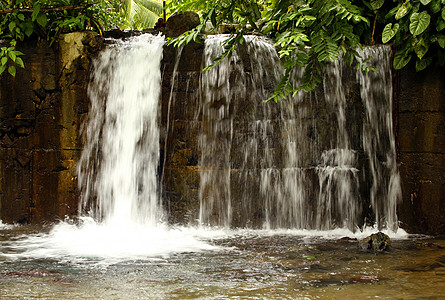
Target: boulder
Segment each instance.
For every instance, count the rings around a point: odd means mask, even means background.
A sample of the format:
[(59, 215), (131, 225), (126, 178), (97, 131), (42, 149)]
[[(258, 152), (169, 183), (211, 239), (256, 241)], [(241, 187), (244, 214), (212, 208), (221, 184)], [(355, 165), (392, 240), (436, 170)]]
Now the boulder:
[(384, 251), (389, 250), (391, 243), (389, 236), (381, 232), (377, 232), (379, 233), (372, 234), (359, 242), (360, 243), (360, 247), (364, 250), (368, 250), (376, 252), (380, 252)]
[(198, 14), (194, 12), (190, 11), (175, 13), (169, 17), (166, 23), (165, 36), (174, 38), (180, 36), (181, 34), (194, 28), (200, 24), (200, 19)]

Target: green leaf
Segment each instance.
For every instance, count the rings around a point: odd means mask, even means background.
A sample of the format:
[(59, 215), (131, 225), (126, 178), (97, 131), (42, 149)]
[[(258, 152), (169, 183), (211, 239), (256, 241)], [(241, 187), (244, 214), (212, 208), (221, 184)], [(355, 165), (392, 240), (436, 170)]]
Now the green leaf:
[(371, 0), (370, 3), (373, 9), (376, 10), (380, 8), (381, 8), (385, 1), (386, 0)]
[(426, 11), (422, 11), (421, 13), (415, 13), (411, 15), (409, 29), (411, 33), (415, 36), (416, 36), (424, 32), (427, 28), (429, 26), (431, 17), (430, 16)]
[(8, 58), (5, 56), (1, 58), (1, 63), (2, 67), (4, 65), (6, 65)]
[(6, 69), (6, 65), (1, 65), (0, 68), (0, 76)]
[(427, 5), (432, 1), (430, 0), (420, 0), (421, 3), (426, 6)]
[(385, 20), (386, 20), (393, 17), (401, 6), (403, 4), (399, 3), (396, 7), (392, 8), (385, 16)]
[(445, 20), (445, 7), (443, 8), (442, 9), (441, 15), (443, 20)]
[(34, 5), (33, 11), (31, 17), (32, 17), (32, 21), (34, 22), (39, 14), (40, 9), (40, 5), (36, 4), (37, 5)]
[(436, 25), (436, 31), (438, 32), (442, 31), (445, 27), (445, 21), (443, 20), (438, 20), (437, 24)]
[(210, 14), (210, 19), (213, 26), (216, 27), (217, 25), (216, 14), (214, 10), (212, 10)]
[(128, 24), (133, 28), (148, 28), (153, 26), (163, 11), (163, 8), (162, 4), (155, 0), (122, 0), (123, 7)]
[(439, 34), (435, 37), (437, 37), (437, 42), (439, 43), (440, 47), (445, 48), (445, 35)]
[(427, 57), (429, 58), (420, 59), (416, 60), (416, 64), (415, 68), (417, 72), (424, 70), (426, 68), (432, 63), (433, 59), (432, 57)]
[(10, 51), (8, 54), (12, 61), (15, 61), (16, 57), (16, 53), (15, 55), (14, 51)]
[(45, 27), (47, 23), (47, 16), (45, 14), (41, 14), (37, 17), (36, 21), (37, 19), (37, 23), (43, 27)]
[(425, 40), (422, 36), (422, 38), (413, 40), (413, 48), (415, 52), (419, 59), (422, 59), (428, 50), (429, 46), (429, 42), (425, 41)]
[(19, 20), (24, 21), (25, 17), (23, 14), (19, 14), (17, 17)]
[(393, 65), (394, 69), (401, 69), (407, 65), (411, 59), (412, 55), (409, 53), (409, 49), (404, 49), (407, 47), (405, 47), (395, 53), (394, 58)]
[(406, 15), (407, 15), (410, 10), (412, 6), (410, 2), (408, 1), (407, 1), (401, 5), (401, 6), (397, 11), (395, 17), (396, 20), (398, 20), (402, 18)]
[(384, 28), (382, 34), (382, 42), (385, 43), (386, 43), (394, 37), (398, 31), (400, 26), (398, 23), (394, 24), (394, 27), (392, 23), (388, 23)]
[(34, 27), (33, 23), (29, 22), (27, 22), (22, 24), (22, 28), (24, 32), (27, 37), (30, 37), (34, 31)]
[(16, 24), (15, 22), (10, 22), (8, 26), (10, 32), (13, 32), (14, 28), (15, 28)]
[(19, 66), (23, 68), (24, 68), (24, 64), (23, 61), (20, 57), (16, 57), (15, 63)]
[(8, 71), (14, 78), (16, 74), (16, 70), (15, 66), (9, 66)]
[(254, 13), (256, 19), (260, 19), (261, 18), (261, 14), (257, 3), (255, 1), (254, 3), (253, 1), (252, 6)]
[(156, 14), (161, 15), (163, 11), (163, 7), (162, 2), (154, 0), (133, 0), (136, 4)]
[(441, 9), (441, 5), (440, 0), (432, 0), (431, 4), (430, 2), (430, 7), (431, 11), (433, 14), (438, 13)]

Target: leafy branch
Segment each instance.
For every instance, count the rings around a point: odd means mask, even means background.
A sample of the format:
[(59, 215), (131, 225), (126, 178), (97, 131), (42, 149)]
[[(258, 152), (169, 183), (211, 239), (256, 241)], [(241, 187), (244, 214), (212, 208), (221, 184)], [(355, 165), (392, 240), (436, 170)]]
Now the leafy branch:
[[(199, 41), (206, 23), (210, 22), (214, 28), (226, 23), (235, 24), (237, 33), (232, 35), (226, 43), (224, 53), (214, 61), (213, 66), (234, 51), (236, 45), (243, 43), (242, 35), (251, 32), (268, 36), (273, 39), (285, 68), (284, 75), (269, 99), (278, 100), (301, 90), (308, 91), (314, 89), (321, 80), (321, 71), (324, 65), (337, 59), (342, 53), (345, 60), (350, 64), (357, 63), (356, 68), (366, 71), (374, 69), (365, 62), (359, 63), (357, 48), (365, 44), (372, 44), (381, 40), (384, 44), (392, 43), (396, 50), (393, 62), (395, 70), (405, 67), (414, 57), (416, 61), (416, 70), (423, 70), (435, 61), (444, 67), (445, 59), (445, 0), (334, 0), (330, 1), (320, 0), (247, 0), (243, 1), (215, 0), (180, 0), (169, 6), (178, 11), (191, 9), (201, 12), (201, 25), (177, 38), (168, 42), (174, 45), (183, 45), (193, 41)], [(298, 87), (293, 85), (291, 78), (298, 68), (304, 68), (303, 77)]]
[(53, 42), (60, 34), (80, 30), (93, 30), (102, 33), (104, 27), (101, 23), (108, 25), (115, 25), (118, 18), (120, 6), (113, 6), (117, 0), (99, 1), (91, 2), (87, 0), (18, 0), (14, 1), (0, 1), (0, 38), (9, 42), (9, 46), (2, 46), (0, 54), (0, 75), (7, 70), (10, 75), (15, 76), (17, 67), (24, 68), (23, 60), (19, 56), (24, 54), (16, 50), (17, 43), (30, 38), (44, 38)]
[(410, 0), (399, 4), (388, 12), (384, 19), (389, 22), (385, 26), (382, 32), (382, 42), (385, 43), (392, 41), (397, 50), (394, 56), (393, 65), (395, 69), (400, 69), (406, 66), (414, 57), (415, 61), (415, 67), (417, 71), (423, 70), (436, 61), (443, 67), (445, 64), (445, 0)]

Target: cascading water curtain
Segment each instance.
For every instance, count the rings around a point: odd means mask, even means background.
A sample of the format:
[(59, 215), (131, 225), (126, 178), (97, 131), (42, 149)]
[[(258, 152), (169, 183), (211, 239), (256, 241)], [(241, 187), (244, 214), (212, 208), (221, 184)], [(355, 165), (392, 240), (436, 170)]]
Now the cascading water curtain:
[(330, 229), (334, 227), (344, 227), (354, 231), (359, 221), (359, 215), (361, 211), (360, 197), (358, 192), (359, 188), (358, 171), (358, 165), (356, 151), (352, 150), (347, 124), (347, 117), (346, 113), (347, 105), (347, 99), (345, 95), (345, 88), (343, 85), (343, 70), (345, 67), (341, 56), (337, 61), (330, 63), (325, 69), (323, 81), (323, 90), (326, 103), (335, 114), (336, 118), (332, 125), (336, 126), (336, 135), (332, 138), (331, 149), (324, 150), (321, 155), (320, 163), (316, 168), (319, 180), (318, 209), (317, 208), (316, 229)]
[[(232, 66), (239, 67), (239, 58), (235, 52), (230, 58), (223, 61), (215, 67), (204, 73), (201, 79), (201, 104), (203, 129), (198, 141), (201, 150), (200, 167), (200, 208), (199, 219), (201, 224), (209, 225), (230, 226), (232, 209), (231, 207), (230, 156), (233, 132), (233, 115), (229, 110), (232, 99), (238, 93), (244, 93), (242, 82), (238, 84), (231, 84), (230, 79), (232, 72)], [(219, 36), (211, 36), (206, 39), (206, 46), (204, 51), (203, 68), (213, 64), (213, 58), (217, 57), (223, 53), (222, 43), (226, 38)], [(243, 70), (239, 70), (241, 75)]]
[(386, 228), (396, 231), (398, 226), (396, 207), (402, 196), (401, 190), (400, 179), (396, 158), (396, 149), (393, 125), (393, 95), (391, 69), (391, 48), (387, 46), (365, 47), (360, 53), (362, 60), (370, 59), (368, 63), (376, 68), (377, 72), (365, 72), (357, 71), (356, 75), (361, 87), (360, 91), (362, 100), (365, 108), (365, 120), (363, 125), (362, 140), (363, 148), (369, 162), (370, 175), (368, 179), (371, 185), (370, 190), (370, 199), (373, 210), (375, 214), (375, 223), (379, 229)]
[[(201, 76), (201, 97), (202, 129), (200, 137), (201, 158), (200, 163), (200, 223), (224, 226), (261, 227), (269, 229), (278, 228), (297, 228), (327, 230), (335, 228), (348, 228), (353, 231), (369, 222), (363, 220), (365, 215), (369, 215), (365, 200), (370, 198), (372, 218), (379, 228), (387, 227), (393, 230), (397, 229), (396, 206), (397, 200), (400, 196), (400, 181), (396, 165), (391, 108), (392, 94), (387, 48), (365, 48), (363, 57), (372, 56), (371, 63), (378, 68), (378, 73), (357, 73), (357, 80), (361, 85), (359, 98), (354, 98), (358, 87), (354, 80), (346, 84), (343, 79), (355, 72), (340, 59), (326, 67), (321, 88), (309, 94), (299, 93), (291, 99), (285, 99), (278, 103), (264, 103), (284, 72), (273, 45), (266, 39), (248, 35), (245, 45), (237, 49), (232, 56)], [(221, 55), (226, 35), (211, 36), (206, 40), (203, 67), (210, 65), (217, 56)], [(297, 71), (293, 75), (296, 87), (301, 77), (301, 72)], [(361, 109), (366, 112), (365, 120), (359, 117)], [(369, 193), (364, 192), (369, 185)]]
[(160, 66), (163, 50), (164, 40), (162, 36), (143, 35), (124, 41), (115, 41), (100, 53), (99, 57), (94, 62), (91, 82), (89, 86), (88, 93), (91, 103), (87, 124), (84, 131), (86, 142), (78, 166), (78, 179), (82, 197), (79, 209), (81, 214), (88, 211), (91, 216), (106, 223), (135, 223), (147, 225), (155, 225), (163, 219), (163, 212), (158, 195), (158, 183), (157, 172), (159, 157), (158, 105), (161, 91), (161, 77)]

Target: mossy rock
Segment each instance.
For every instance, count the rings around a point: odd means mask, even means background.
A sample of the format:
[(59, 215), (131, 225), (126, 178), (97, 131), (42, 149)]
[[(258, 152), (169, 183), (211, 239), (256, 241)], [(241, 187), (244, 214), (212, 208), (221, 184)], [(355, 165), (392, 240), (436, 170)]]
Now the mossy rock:
[(379, 233), (372, 234), (369, 236), (360, 241), (360, 247), (365, 250), (371, 250), (369, 251), (379, 252), (386, 251), (390, 249), (391, 241), (388, 235), (385, 234), (381, 232), (377, 232)]

